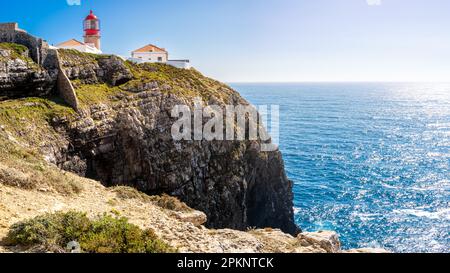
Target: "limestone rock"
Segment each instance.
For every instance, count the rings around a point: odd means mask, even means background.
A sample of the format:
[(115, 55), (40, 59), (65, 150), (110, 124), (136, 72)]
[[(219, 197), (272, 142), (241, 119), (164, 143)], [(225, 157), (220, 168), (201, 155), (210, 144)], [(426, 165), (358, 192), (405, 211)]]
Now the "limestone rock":
[(172, 212), (172, 216), (179, 220), (184, 222), (188, 222), (193, 224), (197, 227), (201, 226), (207, 222), (207, 217), (205, 213), (198, 211), (192, 210), (194, 211), (184, 212), (180, 212), (176, 211)]
[(339, 252), (341, 247), (338, 235), (334, 232), (330, 231), (321, 231), (313, 233), (309, 232), (302, 233), (297, 236), (297, 239), (302, 246), (310, 246), (322, 249), (329, 253), (334, 253)]
[[(171, 127), (174, 121), (169, 110), (177, 105), (186, 103), (183, 98), (170, 95), (155, 89), (152, 91), (142, 92), (130, 97), (114, 107), (104, 105), (99, 108), (97, 104), (85, 111), (75, 123), (58, 125), (60, 131), (66, 130), (70, 138), (71, 152), (66, 145), (53, 149), (64, 153), (52, 156), (61, 159), (56, 163), (64, 169), (78, 173), (80, 166), (88, 166), (84, 175), (103, 182), (107, 186), (128, 185), (150, 194), (166, 193), (178, 197), (190, 206), (204, 212), (208, 217), (207, 226), (217, 228), (230, 228), (243, 230), (250, 226), (280, 228), (284, 231), (293, 234), (299, 233), (293, 219), (292, 198), (292, 182), (287, 179), (280, 151), (261, 152), (255, 148), (257, 143), (253, 141), (187, 141), (173, 142), (171, 134)], [(80, 164), (78, 158), (84, 160), (86, 164)]]
[(103, 71), (103, 80), (109, 84), (113, 86), (120, 85), (129, 81), (133, 78), (131, 71), (126, 66), (123, 60), (118, 57), (113, 55), (107, 58), (101, 58), (98, 62)]
[(71, 80), (79, 80), (84, 84), (90, 84), (105, 83), (114, 86), (126, 83), (133, 78), (133, 76), (130, 70), (122, 59), (113, 55), (84, 55), (73, 50), (64, 50), (60, 49), (59, 52), (61, 59), (62, 68), (67, 76)]
[(51, 70), (47, 70), (41, 67), (30, 58), (28, 50), (21, 53), (17, 53), (12, 49), (10, 49), (0, 46), (0, 98), (17, 98), (31, 96), (45, 96), (50, 94), (53, 89), (57, 79), (58, 71), (55, 69)]

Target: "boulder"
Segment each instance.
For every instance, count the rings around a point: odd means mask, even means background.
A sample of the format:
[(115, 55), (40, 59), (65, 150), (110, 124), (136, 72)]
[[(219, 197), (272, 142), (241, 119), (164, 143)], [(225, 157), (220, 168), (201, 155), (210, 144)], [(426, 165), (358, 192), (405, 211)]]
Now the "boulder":
[(335, 253), (340, 252), (341, 248), (341, 243), (340, 245), (339, 237), (336, 232), (330, 231), (322, 231), (318, 232), (308, 232), (300, 233), (297, 237), (298, 242), (302, 246), (307, 246), (319, 248), (324, 250), (329, 253)]

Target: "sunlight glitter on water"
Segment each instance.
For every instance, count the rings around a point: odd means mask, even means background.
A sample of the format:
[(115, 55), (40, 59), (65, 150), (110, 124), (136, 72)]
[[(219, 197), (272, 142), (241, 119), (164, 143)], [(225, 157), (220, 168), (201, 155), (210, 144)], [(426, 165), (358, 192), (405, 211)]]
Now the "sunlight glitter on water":
[(450, 221), (449, 217), (450, 197), (449, 180), (450, 170), (450, 84), (349, 83), (325, 84), (255, 84), (233, 85), (246, 99), (255, 104), (280, 104), (281, 129), (280, 142), (288, 176), (294, 181), (296, 221), (304, 230), (313, 231), (324, 229), (337, 230), (345, 248), (379, 246), (398, 252), (450, 252)]

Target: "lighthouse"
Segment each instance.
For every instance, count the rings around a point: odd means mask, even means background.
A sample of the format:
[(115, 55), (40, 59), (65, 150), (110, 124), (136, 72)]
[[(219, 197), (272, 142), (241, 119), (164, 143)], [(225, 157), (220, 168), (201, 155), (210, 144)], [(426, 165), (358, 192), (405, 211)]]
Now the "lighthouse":
[(96, 47), (99, 50), (101, 50), (100, 33), (100, 22), (97, 16), (95, 15), (94, 14), (92, 10), (91, 9), (90, 13), (85, 19), (83, 23), (84, 33), (84, 43), (88, 45), (92, 45)]

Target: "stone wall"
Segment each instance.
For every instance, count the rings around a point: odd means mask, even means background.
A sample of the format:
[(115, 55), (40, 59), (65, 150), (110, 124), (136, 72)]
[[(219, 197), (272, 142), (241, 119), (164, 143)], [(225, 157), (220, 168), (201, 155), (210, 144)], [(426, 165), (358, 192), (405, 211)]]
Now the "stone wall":
[(63, 69), (62, 61), (57, 50), (50, 50), (47, 56), (47, 60), (51, 63), (56, 62), (58, 73), (56, 88), (59, 96), (70, 106), (78, 112), (78, 99), (74, 88), (70, 80), (67, 76)]
[(69, 105), (73, 108), (73, 109), (78, 110), (78, 99), (76, 95), (75, 90), (71, 82), (68, 78), (67, 76), (62, 69), (59, 69), (59, 72), (57, 80), (57, 88), (59, 96)]
[(18, 26), (18, 23), (3, 23), (1, 24), (0, 25), (0, 31), (18, 31), (20, 30)]
[(41, 39), (33, 36), (29, 34), (24, 31), (18, 29), (17, 24), (14, 28), (11, 22), (6, 24), (1, 24), (0, 31), (0, 42), (14, 43), (26, 46), (30, 52), (30, 56), (36, 64), (42, 65), (45, 59), (45, 56), (49, 47), (47, 43)]
[(18, 28), (18, 23), (5, 23), (0, 25), (0, 42), (3, 42), (19, 44), (25, 46), (29, 49), (30, 56), (33, 61), (47, 70), (51, 70), (59, 68), (59, 65), (57, 57), (57, 50), (51, 49), (46, 41), (42, 39), (29, 34), (25, 31)]

